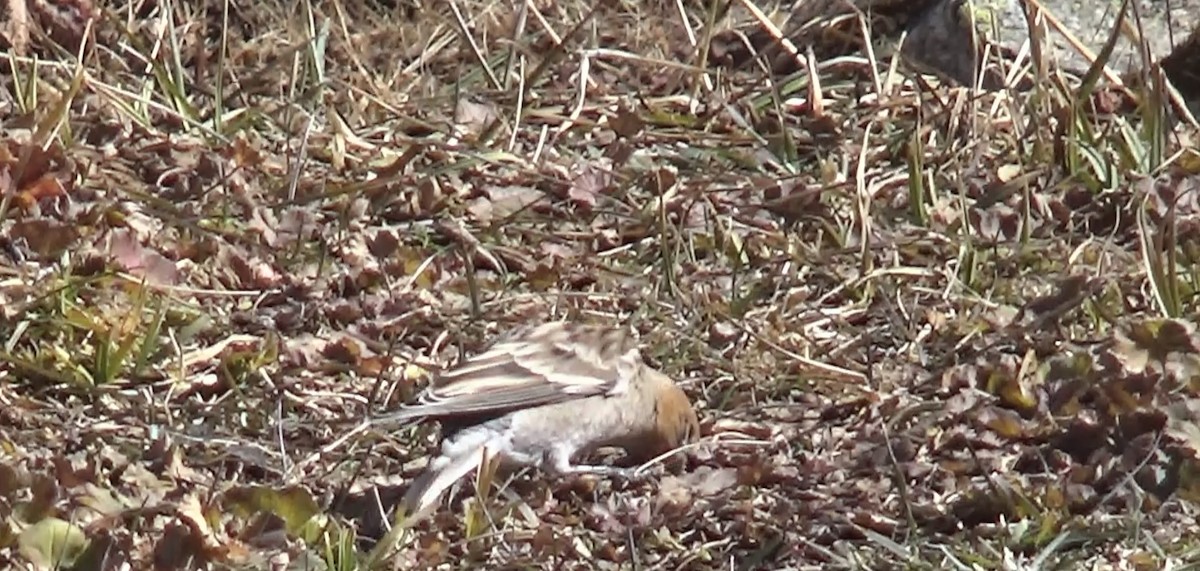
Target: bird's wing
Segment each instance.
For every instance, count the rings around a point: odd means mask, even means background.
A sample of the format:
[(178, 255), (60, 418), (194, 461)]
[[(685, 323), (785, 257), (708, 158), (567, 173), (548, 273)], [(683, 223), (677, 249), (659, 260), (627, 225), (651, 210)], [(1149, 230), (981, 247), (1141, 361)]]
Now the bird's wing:
[(602, 394), (619, 394), (628, 390), (629, 382), (642, 362), (634, 340), (627, 330), (555, 322), (517, 330), (482, 353), (441, 374), (410, 409), (416, 416), (439, 417), (493, 412), (538, 406)]
[[(419, 477), (410, 484), (401, 502), (406, 518), (419, 517), (438, 501), (443, 493), (469, 472), (480, 465), (485, 453), (485, 447), (481, 446), (475, 450), (450, 459), (443, 466), (427, 468)], [(495, 450), (486, 450), (489, 455), (494, 456)]]

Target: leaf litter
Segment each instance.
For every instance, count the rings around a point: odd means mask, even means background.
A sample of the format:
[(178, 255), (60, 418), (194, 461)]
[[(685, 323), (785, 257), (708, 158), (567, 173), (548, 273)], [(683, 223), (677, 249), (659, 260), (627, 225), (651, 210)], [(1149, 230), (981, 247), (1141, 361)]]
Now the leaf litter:
[[(1200, 342), (1196, 332), (1197, 131), (1185, 118), (1143, 111), (1162, 93), (1117, 87), (1077, 100), (1059, 70), (1040, 97), (1023, 90), (973, 91), (875, 65), (867, 58), (841, 56), (787, 77), (699, 67), (706, 8), (649, 3), (524, 3), (516, 12), (488, 3), (392, 7), (370, 2), (289, 10), (275, 2), (240, 8), (143, 4), (77, 21), (70, 41), (33, 34), (23, 47), (47, 62), (9, 56), (1, 123), (0, 388), (0, 563), (38, 568), (400, 567), (591, 568), (885, 568), (890, 566), (1012, 568), (1014, 561), (1094, 568), (1155, 568), (1195, 561), (1196, 419)], [(389, 545), (390, 508), (436, 442), (431, 427), (339, 440), (365, 413), (405, 403), (435, 372), (517, 323), (554, 318), (623, 321), (639, 329), (649, 361), (678, 377), (703, 410), (704, 441), (664, 460), (645, 481), (551, 480), (534, 473), (463, 487), (440, 512)], [(93, 15), (90, 3), (61, 14)]]

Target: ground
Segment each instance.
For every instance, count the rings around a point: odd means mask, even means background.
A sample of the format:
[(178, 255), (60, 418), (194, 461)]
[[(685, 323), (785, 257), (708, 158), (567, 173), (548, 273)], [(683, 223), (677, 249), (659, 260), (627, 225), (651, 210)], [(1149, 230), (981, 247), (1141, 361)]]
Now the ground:
[[(1184, 569), (1197, 564), (1200, 338), (1195, 329), (1200, 281), (1200, 130), (1149, 67), (1132, 87), (1049, 69), (1013, 71), (1010, 89), (977, 90), (949, 85), (872, 54), (841, 56), (788, 76), (707, 65), (708, 38), (734, 24), (705, 2), (351, 2), (29, 3), (29, 41), (18, 41), (10, 10), (0, 110), (0, 566), (33, 569), (390, 569)], [(433, 516), (389, 534), (388, 508), (436, 444), (436, 425), (344, 437), (363, 416), (405, 403), (434, 374), (517, 324), (561, 318), (625, 325), (637, 329), (647, 361), (678, 379), (701, 413), (703, 438), (651, 467), (645, 479), (556, 479), (534, 472), (468, 481)]]

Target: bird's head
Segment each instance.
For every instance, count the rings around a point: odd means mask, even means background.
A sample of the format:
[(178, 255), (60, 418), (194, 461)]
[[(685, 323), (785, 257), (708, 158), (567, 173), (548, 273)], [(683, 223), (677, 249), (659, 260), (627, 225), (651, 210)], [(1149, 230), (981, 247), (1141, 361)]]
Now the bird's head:
[(657, 401), (657, 420), (659, 436), (664, 450), (668, 450), (697, 440), (700, 436), (700, 428), (697, 414), (691, 402), (683, 391), (674, 385), (664, 388)]

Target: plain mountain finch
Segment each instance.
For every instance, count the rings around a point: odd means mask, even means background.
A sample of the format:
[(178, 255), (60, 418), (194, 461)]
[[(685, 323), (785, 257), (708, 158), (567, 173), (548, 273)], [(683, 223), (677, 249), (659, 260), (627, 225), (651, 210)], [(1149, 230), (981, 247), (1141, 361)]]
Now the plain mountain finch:
[(621, 447), (633, 460), (646, 460), (699, 437), (698, 418), (688, 398), (670, 378), (643, 363), (634, 338), (625, 330), (558, 322), (517, 329), (484, 352), (439, 375), (417, 399), (417, 403), (369, 421), (375, 424), (434, 419), (442, 423), (441, 453), (409, 487), (402, 504), (408, 514), (418, 513), (436, 503), (444, 491), (481, 464), (483, 455), (498, 459), (502, 468), (536, 466), (557, 474), (581, 473), (610, 474), (626, 472), (615, 467), (574, 464), (574, 460), (602, 447)]

